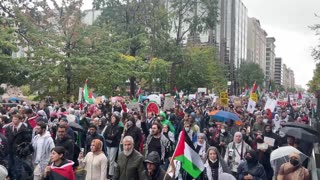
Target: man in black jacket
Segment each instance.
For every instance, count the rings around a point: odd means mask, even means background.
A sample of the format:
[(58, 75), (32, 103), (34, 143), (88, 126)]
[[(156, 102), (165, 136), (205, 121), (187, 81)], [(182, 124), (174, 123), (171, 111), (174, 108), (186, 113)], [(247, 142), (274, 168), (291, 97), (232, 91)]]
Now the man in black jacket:
[(109, 170), (108, 174), (110, 178), (111, 177), (114, 175), (114, 170), (116, 158), (118, 151), (119, 146), (121, 138), (121, 135), (123, 131), (123, 129), (120, 125), (119, 127), (120, 118), (116, 113), (112, 115), (111, 120), (111, 125), (109, 125), (103, 135), (105, 139), (106, 143), (109, 162)]
[(135, 123), (135, 119), (132, 117), (130, 117), (128, 122), (126, 124), (126, 130), (124, 134), (124, 136), (131, 136), (134, 140), (134, 145), (135, 151), (136, 149), (139, 153), (140, 151), (140, 144), (142, 136), (142, 134), (141, 129), (137, 127)]
[(57, 137), (55, 141), (55, 145), (57, 146), (61, 146), (65, 148), (66, 150), (66, 156), (65, 154), (66, 159), (73, 160), (74, 152), (74, 143), (72, 139), (67, 135), (67, 127), (63, 125), (59, 125), (57, 131)]
[(103, 143), (102, 151), (106, 154), (106, 151), (105, 140), (103, 136), (97, 133), (97, 127), (95, 125), (91, 124), (89, 127), (89, 132), (88, 132), (86, 140), (85, 153), (87, 153), (91, 151), (90, 147), (91, 145), (92, 140), (94, 139), (98, 139), (102, 141)]
[(16, 114), (12, 116), (12, 123), (8, 126), (6, 128), (6, 136), (8, 140), (9, 158), (9, 176), (11, 180), (21, 179), (24, 175), (25, 172), (29, 173), (28, 175), (32, 176), (32, 170), (29, 165), (28, 167), (26, 161), (26, 159), (33, 151), (33, 149), (31, 143), (32, 137), (32, 133), (26, 124), (22, 123), (23, 118), (20, 115)]

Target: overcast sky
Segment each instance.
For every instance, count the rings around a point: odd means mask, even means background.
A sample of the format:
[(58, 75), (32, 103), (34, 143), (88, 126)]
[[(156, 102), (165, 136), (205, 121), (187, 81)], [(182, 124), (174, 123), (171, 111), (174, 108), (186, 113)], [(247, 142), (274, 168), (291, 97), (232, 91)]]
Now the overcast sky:
[[(320, 14), (320, 0), (242, 0), (248, 9), (248, 16), (259, 19), (263, 29), (267, 31), (268, 35), (276, 38), (276, 57), (282, 57), (284, 63), (294, 71), (295, 75), (296, 83), (306, 88), (308, 81), (312, 79), (315, 66), (314, 60), (311, 56), (311, 48), (317, 44), (317, 38), (312, 30), (308, 26), (318, 23), (320, 24), (320, 18), (315, 17), (315, 13)], [(92, 0), (84, 0), (84, 4), (83, 9), (90, 9)]]
[(320, 0), (247, 0), (243, 0), (248, 10), (248, 16), (259, 19), (263, 29), (267, 30), (268, 36), (276, 37), (276, 57), (283, 57), (283, 62), (294, 71), (295, 75), (296, 83), (306, 88), (308, 81), (312, 79), (315, 66), (314, 60), (311, 56), (311, 50), (317, 43), (317, 38), (314, 31), (310, 30), (309, 26), (317, 23), (320, 24), (320, 18), (315, 17), (314, 13), (320, 14)]

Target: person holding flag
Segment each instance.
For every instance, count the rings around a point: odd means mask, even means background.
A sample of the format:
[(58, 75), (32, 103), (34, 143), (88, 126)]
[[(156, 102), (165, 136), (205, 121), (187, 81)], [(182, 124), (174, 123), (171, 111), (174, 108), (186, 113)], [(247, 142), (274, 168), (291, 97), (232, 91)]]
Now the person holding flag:
[[(173, 155), (170, 161), (171, 166), (172, 165), (174, 161), (179, 161), (181, 165), (182, 170), (183, 168), (182, 178), (185, 179), (189, 180), (198, 178), (203, 171), (204, 169), (204, 164), (200, 157), (200, 156), (196, 151), (194, 146), (191, 140), (186, 131), (186, 130), (183, 129), (180, 133), (177, 144)], [(166, 175), (167, 177), (168, 173), (168, 171)], [(175, 169), (174, 167), (171, 169)]]

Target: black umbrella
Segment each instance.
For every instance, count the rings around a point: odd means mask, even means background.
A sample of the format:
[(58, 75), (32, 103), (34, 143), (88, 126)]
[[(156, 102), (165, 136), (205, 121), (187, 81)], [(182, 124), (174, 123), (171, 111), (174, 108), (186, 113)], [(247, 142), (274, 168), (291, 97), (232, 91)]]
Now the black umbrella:
[(75, 131), (84, 131), (83, 127), (80, 125), (74, 122), (70, 122), (69, 124), (68, 122), (68, 126), (69, 126)]
[(292, 127), (301, 128), (316, 136), (320, 135), (319, 134), (319, 132), (317, 130), (310, 126), (306, 124), (292, 122), (288, 122), (281, 125), (284, 127)]
[(284, 127), (279, 130), (283, 132), (286, 134), (286, 135), (294, 137), (297, 139), (302, 140), (307, 142), (311, 142), (313, 143), (318, 141), (318, 138), (313, 134), (301, 128), (293, 127)]

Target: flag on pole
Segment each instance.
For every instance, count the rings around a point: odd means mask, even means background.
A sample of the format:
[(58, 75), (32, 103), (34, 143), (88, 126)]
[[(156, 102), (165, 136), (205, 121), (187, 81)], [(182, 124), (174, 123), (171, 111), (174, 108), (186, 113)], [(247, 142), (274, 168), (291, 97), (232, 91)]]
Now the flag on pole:
[(176, 99), (180, 99), (179, 93), (175, 85), (174, 89), (175, 97)]
[(83, 94), (85, 102), (88, 104), (94, 104), (94, 99), (93, 95), (92, 90), (88, 90), (87, 81), (86, 79), (85, 84), (83, 90)]
[(187, 133), (186, 133), (184, 129), (180, 134), (180, 137), (173, 155), (173, 159), (174, 159), (181, 162), (181, 165), (184, 170), (195, 179), (196, 178), (201, 174), (204, 169), (204, 165), (202, 160), (201, 159), (199, 154), (197, 153), (191, 140)]
[(256, 81), (253, 85), (252, 90), (251, 88), (251, 93), (255, 93), (255, 92), (258, 88), (258, 84), (257, 86)]

